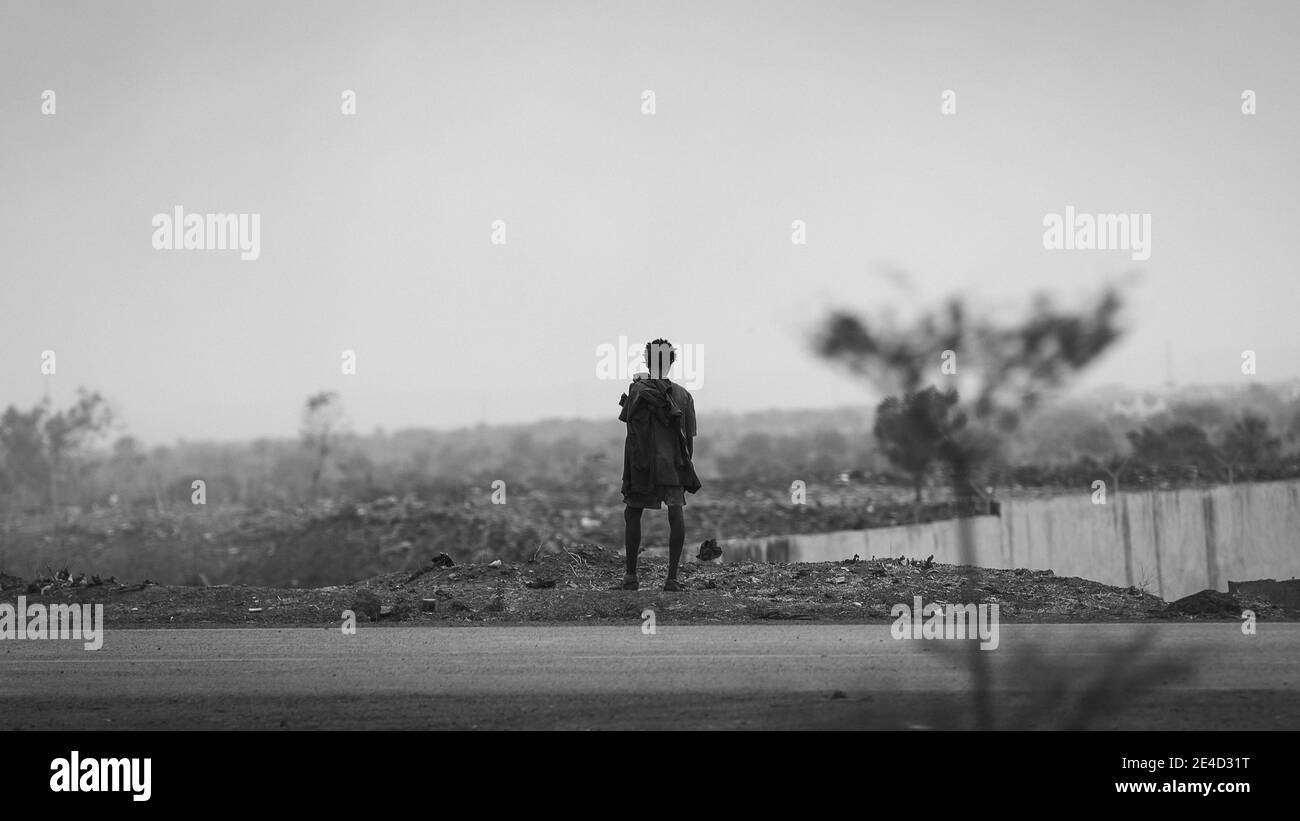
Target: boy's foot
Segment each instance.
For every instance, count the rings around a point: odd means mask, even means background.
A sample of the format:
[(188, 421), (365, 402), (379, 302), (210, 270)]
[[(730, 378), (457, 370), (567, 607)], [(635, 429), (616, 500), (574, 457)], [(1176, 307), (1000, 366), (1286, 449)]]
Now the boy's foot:
[(627, 573), (624, 577), (619, 589), (628, 590), (639, 590), (639, 583), (638, 578), (635, 574)]
[(663, 590), (666, 592), (679, 592), (685, 590), (685, 588), (675, 577), (671, 577), (666, 580)]

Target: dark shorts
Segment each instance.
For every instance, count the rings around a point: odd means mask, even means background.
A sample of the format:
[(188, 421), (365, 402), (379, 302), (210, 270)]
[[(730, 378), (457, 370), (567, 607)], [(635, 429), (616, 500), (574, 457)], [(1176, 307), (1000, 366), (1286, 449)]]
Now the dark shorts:
[(669, 507), (686, 505), (684, 488), (680, 485), (658, 485), (654, 493), (648, 494), (624, 494), (624, 502), (628, 507), (646, 509), (660, 509), (665, 502)]

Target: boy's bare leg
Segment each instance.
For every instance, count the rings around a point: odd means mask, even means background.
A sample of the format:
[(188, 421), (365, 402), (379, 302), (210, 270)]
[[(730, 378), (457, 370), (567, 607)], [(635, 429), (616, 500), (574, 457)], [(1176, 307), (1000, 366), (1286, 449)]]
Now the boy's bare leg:
[(626, 571), (623, 586), (635, 585), (637, 581), (637, 565), (641, 539), (641, 521), (642, 509), (627, 506), (624, 513), (625, 523), (625, 549)]
[(670, 506), (668, 508), (668, 516), (670, 528), (668, 581), (675, 583), (677, 578), (679, 564), (684, 545), (685, 537), (684, 512), (682, 506)]

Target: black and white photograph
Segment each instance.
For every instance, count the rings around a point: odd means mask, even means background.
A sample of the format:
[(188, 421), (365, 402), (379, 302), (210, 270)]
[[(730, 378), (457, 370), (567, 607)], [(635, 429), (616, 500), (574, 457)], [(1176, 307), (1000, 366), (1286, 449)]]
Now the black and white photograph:
[[(647, 739), (674, 731), (819, 733), (745, 766), (769, 769), (823, 731), (872, 733), (849, 743), (953, 750), (960, 730), (1065, 764), (1055, 789), (1124, 805), (1124, 792), (1182, 793), (1228, 813), (1262, 791), (1273, 731), (1300, 730), (1300, 11), (1296, 2), (655, 1), (0, 0), (0, 727), (9, 743), (3, 768), (45, 800), (146, 806), (180, 790), (163, 747), (291, 763), (308, 751), (408, 745), (433, 769), (454, 748), (503, 731), (632, 731), (617, 753), (585, 753), (612, 773)], [(694, 769), (689, 747), (673, 741), (661, 767)], [(496, 739), (482, 767), (506, 768), (512, 742)], [(1121, 737), (1132, 754), (1086, 751)]]

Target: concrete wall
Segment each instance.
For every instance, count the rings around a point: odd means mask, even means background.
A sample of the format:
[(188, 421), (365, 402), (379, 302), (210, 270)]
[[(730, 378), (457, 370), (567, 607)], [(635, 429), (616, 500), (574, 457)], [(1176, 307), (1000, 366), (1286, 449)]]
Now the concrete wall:
[[(976, 538), (976, 564), (987, 567), (1049, 569), (1061, 576), (1077, 576), (1120, 586), (1141, 585), (1169, 601), (1206, 588), (1227, 590), (1227, 582), (1260, 578), (1284, 579), (1300, 575), (1300, 482), (1276, 482), (1163, 492), (1113, 494), (1105, 505), (1092, 505), (1090, 491), (1051, 499), (1002, 502), (1002, 517), (984, 516), (971, 519)], [(958, 563), (958, 522), (948, 521), (901, 527), (722, 541), (727, 558), (767, 561), (834, 561), (859, 556), (924, 558), (932, 554), (942, 563)]]

